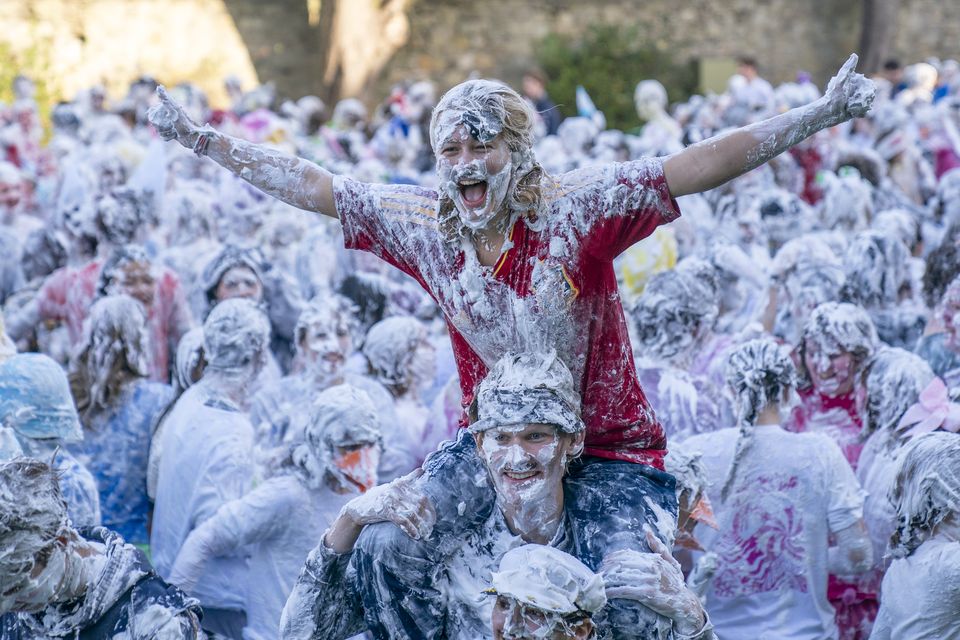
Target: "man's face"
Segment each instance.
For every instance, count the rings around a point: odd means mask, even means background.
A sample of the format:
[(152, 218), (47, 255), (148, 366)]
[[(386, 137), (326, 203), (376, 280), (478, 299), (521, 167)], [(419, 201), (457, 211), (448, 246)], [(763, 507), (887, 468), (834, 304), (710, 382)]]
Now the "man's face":
[(543, 83), (536, 77), (529, 75), (525, 75), (523, 78), (522, 88), (525, 95), (533, 100), (537, 100), (544, 96), (545, 90)]
[(483, 459), (502, 505), (507, 509), (518, 508), (535, 500), (559, 500), (562, 494), (562, 480), (566, 464), (574, 447), (582, 443), (582, 434), (576, 437), (566, 434), (559, 434), (555, 426), (542, 424), (504, 425), (491, 429), (477, 435), (477, 442)]
[(254, 272), (245, 266), (235, 266), (225, 272), (217, 286), (215, 295), (218, 302), (233, 298), (246, 298), (258, 303), (262, 300), (263, 291), (261, 283)]
[[(503, 210), (512, 176), (511, 152), (500, 134), (485, 143), (472, 137), (466, 126), (459, 123), (438, 146), (437, 165), (440, 187), (453, 201), (464, 224), (474, 230), (483, 228)], [(446, 114), (448, 118), (457, 114)]]
[(820, 394), (830, 397), (839, 397), (847, 394), (852, 391), (859, 364), (855, 356), (836, 345), (826, 344), (820, 341), (807, 339), (805, 346), (804, 362), (815, 390)]
[(526, 606), (507, 596), (498, 596), (493, 608), (492, 617), (492, 631), (495, 640), (584, 640), (590, 636), (593, 626), (590, 620), (586, 619), (576, 624), (564, 624), (557, 614)]

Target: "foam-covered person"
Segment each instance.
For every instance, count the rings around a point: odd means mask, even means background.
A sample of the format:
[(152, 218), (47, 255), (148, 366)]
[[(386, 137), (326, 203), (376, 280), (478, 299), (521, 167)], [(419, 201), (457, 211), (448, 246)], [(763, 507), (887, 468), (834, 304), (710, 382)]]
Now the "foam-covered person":
[(147, 544), (149, 540), (147, 529), (149, 503), (146, 488), (147, 461), (153, 425), (174, 395), (169, 385), (149, 381), (148, 376), (149, 342), (144, 309), (139, 302), (126, 295), (102, 297), (94, 304), (87, 322), (85, 339), (71, 364), (69, 378), (72, 392), (84, 429), (83, 441), (72, 446), (72, 450), (93, 474), (99, 490), (103, 525), (119, 534), (130, 543)]
[[(594, 166), (559, 176), (547, 176), (533, 155), (534, 112), (518, 93), (497, 81), (469, 80), (448, 91), (434, 108), (428, 134), (437, 159), (438, 189), (365, 183), (333, 175), (314, 163), (226, 135), (210, 127), (199, 127), (159, 86), (160, 103), (150, 111), (150, 120), (161, 136), (201, 153), (260, 189), (296, 207), (340, 219), (347, 247), (371, 252), (414, 278), (438, 304), (449, 326), (465, 405), (469, 405), (488, 368), (506, 353), (531, 349), (523, 341), (534, 336), (547, 349), (555, 348), (574, 375), (587, 418), (586, 455), (609, 462), (610, 476), (631, 472), (643, 483), (662, 465), (666, 441), (637, 380), (612, 262), (616, 256), (680, 214), (674, 197), (710, 190), (759, 166), (815, 132), (866, 114), (873, 102), (873, 84), (854, 71), (857, 58), (852, 55), (829, 85), (823, 97), (808, 105), (686, 148), (670, 156)], [(447, 504), (455, 510), (441, 515), (438, 521), (468, 527), (470, 518), (458, 515), (481, 513), (494, 502), (494, 493), (472, 491)], [(471, 463), (456, 445), (440, 454), (452, 464), (433, 466), (427, 482), (448, 493), (460, 474), (456, 466)], [(628, 521), (644, 521), (640, 505), (625, 500), (621, 517)], [(605, 488), (614, 500), (637, 483), (620, 479)], [(594, 467), (594, 478), (604, 477), (604, 462)], [(630, 528), (642, 546), (640, 527)], [(417, 608), (417, 598), (409, 597), (404, 602)]]
[(282, 612), (308, 554), (315, 547), (317, 534), (330, 526), (346, 502), (376, 485), (381, 443), (377, 412), (364, 392), (348, 385), (335, 385), (318, 394), (312, 404), (302, 440), (288, 448), (287, 456), (273, 471), (273, 475), (241, 498), (226, 503), (188, 535), (171, 569), (170, 582), (190, 592), (200, 580), (209, 559), (236, 554), (247, 546), (251, 549), (246, 587), (246, 616), (245, 638), (278, 639)]
[(728, 401), (707, 376), (690, 372), (691, 362), (711, 336), (718, 309), (715, 292), (709, 283), (690, 270), (675, 269), (656, 274), (650, 279), (630, 313), (635, 325), (636, 363), (638, 375), (650, 403), (670, 438), (681, 440), (694, 434), (716, 430), (731, 424), (732, 414)]
[(501, 559), (498, 571), (492, 574), (491, 585), (487, 592), (496, 598), (491, 619), (491, 626), (494, 640), (518, 640), (526, 638), (542, 638), (546, 640), (588, 640), (598, 637), (592, 617), (602, 610), (607, 601), (603, 578), (574, 557), (558, 549), (546, 545), (528, 544), (509, 550)]
[[(253, 458), (254, 432), (246, 413), (251, 387), (265, 364), (269, 341), (269, 322), (251, 300), (234, 299), (221, 302), (211, 311), (203, 326), (203, 351), (206, 362), (203, 377), (180, 397), (167, 417), (161, 443), (162, 447), (151, 536), (152, 557), (161, 576), (169, 577), (175, 558), (189, 533), (216, 512), (223, 504), (241, 497), (249, 491), (255, 479)], [(246, 551), (211, 560), (191, 594), (199, 599), (204, 608), (204, 630), (240, 639), (244, 623), (245, 587), (247, 580)]]
[(39, 638), (128, 638), (132, 640), (197, 640), (202, 637), (199, 620), (202, 614), (196, 602), (158, 577), (142, 552), (105, 527), (96, 527), (79, 531), (68, 515), (68, 509), (59, 486), (59, 473), (44, 463), (26, 457), (0, 463), (0, 601), (0, 636), (7, 640), (31, 640)]
[(841, 292), (841, 299), (861, 306), (868, 311), (881, 341), (890, 346), (913, 349), (923, 333), (926, 322), (926, 310), (902, 294), (910, 285), (909, 261), (910, 255), (906, 246), (897, 236), (877, 231), (860, 233), (851, 243), (843, 259), (845, 282)]
[[(572, 485), (588, 478), (592, 465), (575, 461), (583, 447), (584, 429), (571, 374), (554, 353), (508, 355), (496, 363), (478, 391), (470, 448), (476, 451), (469, 476), (461, 479), (476, 491), (493, 489), (497, 502), (482, 512), (469, 514), (472, 526), (465, 535), (436, 519), (435, 499), (425, 496), (419, 471), (379, 487), (348, 503), (309, 559), (299, 581), (317, 602), (299, 637), (310, 637), (310, 629), (326, 629), (337, 622), (345, 632), (362, 630), (355, 593), (362, 599), (368, 627), (377, 637), (415, 637), (488, 638), (493, 603), (482, 596), (504, 553), (525, 543), (546, 544), (566, 552), (602, 572), (613, 601), (595, 623), (606, 633), (625, 638), (709, 637), (709, 624), (696, 596), (685, 587), (681, 571), (653, 530), (666, 537), (672, 534), (674, 496), (651, 482), (632, 489), (645, 510), (648, 525), (639, 533), (645, 544), (639, 548), (624, 528), (617, 504), (597, 492), (567, 492)], [(421, 595), (416, 602), (384, 607), (415, 590)], [(378, 545), (355, 546), (365, 528)], [(430, 457), (425, 465), (447, 462), (441, 457)], [(459, 499), (458, 491), (448, 491), (444, 500)], [(355, 573), (344, 574), (349, 565)]]
[(861, 433), (863, 426), (863, 388), (860, 382), (869, 359), (876, 350), (878, 341), (875, 328), (868, 314), (861, 308), (852, 304), (829, 302), (817, 307), (810, 316), (804, 329), (796, 354), (801, 382), (797, 389), (799, 403), (793, 410), (784, 425), (787, 430), (795, 432), (815, 432), (827, 435), (839, 445), (850, 465), (856, 470), (863, 443)]
[(680, 125), (667, 113), (668, 99), (666, 89), (658, 80), (648, 79), (640, 82), (636, 85), (633, 97), (636, 113), (643, 123), (639, 131), (639, 139), (636, 143), (644, 154), (661, 156), (676, 152), (683, 146), (681, 142), (682, 132)]
[(157, 266), (141, 245), (124, 245), (114, 250), (104, 263), (99, 275), (97, 286), (97, 297), (112, 295), (127, 295), (141, 304), (145, 310), (149, 340), (147, 344), (147, 363), (149, 379), (166, 385), (171, 379), (171, 372), (175, 351), (181, 338), (193, 326), (193, 318), (188, 306), (178, 277), (169, 269)]
[(430, 412), (422, 398), (422, 393), (433, 381), (436, 368), (436, 352), (425, 324), (415, 318), (407, 316), (396, 316), (381, 321), (371, 327), (366, 336), (361, 351), (368, 364), (368, 376), (384, 387), (393, 399), (396, 416), (396, 424), (384, 427), (385, 450), (384, 478), (389, 480), (414, 470), (440, 442), (426, 438), (426, 427)]
[(63, 446), (81, 442), (83, 434), (66, 375), (58, 363), (43, 354), (26, 353), (15, 355), (0, 364), (0, 425), (12, 431), (25, 455), (49, 462), (60, 476), (60, 485), (68, 506), (71, 522), (79, 528), (101, 525), (101, 510), (96, 481), (90, 471)]
[(960, 396), (960, 276), (956, 276), (949, 284), (937, 309), (937, 313), (941, 331), (924, 336), (917, 344), (916, 353), (929, 363), (935, 374), (943, 379), (955, 397)]
[(870, 640), (891, 640), (895, 638), (934, 638), (953, 639), (958, 637), (957, 612), (960, 608), (960, 434), (939, 431), (923, 435), (912, 442), (904, 453), (890, 497), (896, 509), (896, 530), (891, 539), (894, 560), (884, 576), (880, 609)]
[(872, 550), (862, 519), (863, 497), (859, 484), (837, 445), (822, 434), (795, 434), (782, 429), (782, 410), (796, 381), (796, 371), (788, 349), (765, 337), (744, 343), (731, 352), (726, 370), (728, 382), (736, 401), (738, 426), (692, 437), (683, 443), (684, 452), (700, 455), (708, 479), (707, 494), (714, 507), (719, 530), (703, 529), (698, 536), (704, 547), (717, 555), (717, 567), (706, 593), (708, 611), (719, 637), (836, 638), (838, 633), (833, 606), (828, 598), (828, 573), (852, 574), (871, 568)]

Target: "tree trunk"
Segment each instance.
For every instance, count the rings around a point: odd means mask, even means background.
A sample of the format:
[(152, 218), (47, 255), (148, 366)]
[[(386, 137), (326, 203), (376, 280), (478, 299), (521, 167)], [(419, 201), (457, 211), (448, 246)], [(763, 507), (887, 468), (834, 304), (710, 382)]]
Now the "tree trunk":
[(864, 0), (861, 26), (859, 71), (866, 74), (872, 74), (877, 72), (881, 69), (883, 64), (890, 55), (897, 22), (897, 16), (900, 5), (900, 0)]

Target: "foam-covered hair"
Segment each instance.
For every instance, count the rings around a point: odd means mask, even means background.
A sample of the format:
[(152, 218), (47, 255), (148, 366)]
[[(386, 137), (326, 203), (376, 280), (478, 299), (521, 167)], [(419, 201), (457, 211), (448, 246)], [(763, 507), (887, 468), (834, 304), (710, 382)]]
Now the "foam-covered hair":
[(97, 300), (91, 309), (85, 328), (84, 340), (78, 355), (71, 364), (70, 381), (77, 408), (81, 413), (107, 409), (119, 392), (118, 386), (130, 379), (146, 377), (149, 373), (147, 358), (149, 341), (146, 325), (147, 317), (141, 303), (126, 295), (110, 295)]
[(358, 310), (352, 301), (341, 295), (329, 291), (316, 296), (305, 305), (298, 318), (294, 333), (296, 347), (301, 349), (308, 327), (321, 323), (334, 324), (338, 328), (344, 328), (352, 334), (356, 331), (357, 327), (356, 315)]
[(845, 282), (841, 295), (844, 300), (866, 306), (895, 304), (902, 287), (908, 279), (908, 266), (909, 250), (899, 238), (893, 235), (877, 231), (860, 233), (850, 245), (843, 259)]
[(216, 289), (225, 273), (235, 267), (244, 267), (252, 271), (258, 279), (262, 282), (263, 261), (259, 251), (254, 249), (247, 249), (227, 244), (204, 268), (201, 278), (201, 285), (205, 293), (209, 305), (216, 304)]
[(738, 425), (740, 430), (733, 459), (721, 492), (722, 499), (726, 500), (734, 483), (737, 471), (752, 442), (752, 430), (762, 410), (772, 404), (779, 404), (783, 398), (796, 384), (796, 370), (787, 348), (768, 338), (760, 338), (743, 343), (731, 352), (725, 367), (725, 379), (736, 400)]
[(684, 351), (700, 337), (713, 328), (718, 314), (718, 305), (712, 280), (708, 277), (698, 277), (698, 272), (692, 269), (685, 268), (661, 272), (652, 276), (631, 311), (636, 330), (636, 336), (642, 348), (642, 354), (657, 358), (668, 359)]
[(384, 385), (390, 386), (405, 385), (408, 381), (410, 373), (409, 369), (415, 350), (425, 333), (425, 326), (415, 318), (404, 316), (398, 316), (385, 319), (373, 325), (367, 333), (362, 349), (364, 355), (375, 378)]
[(151, 264), (150, 258), (144, 246), (133, 244), (126, 244), (118, 247), (113, 251), (104, 264), (99, 275), (97, 286), (97, 296), (105, 296), (111, 293), (111, 284), (115, 282), (124, 268), (132, 263)]
[(864, 361), (875, 352), (878, 342), (877, 332), (870, 317), (861, 307), (848, 303), (826, 302), (814, 309), (803, 330), (803, 335), (799, 349), (801, 373), (807, 375), (802, 363), (807, 341), (815, 341), (830, 348), (836, 348), (851, 354), (860, 361)]
[(453, 87), (442, 96), (433, 111), (430, 123), (430, 138), (433, 149), (437, 152), (442, 142), (448, 138), (455, 127), (461, 124), (465, 125), (473, 137), (482, 142), (488, 142), (498, 135), (502, 136), (511, 151), (525, 151), (531, 149), (534, 143), (533, 128), (536, 118), (534, 111), (527, 101), (514, 90), (501, 82), (483, 79), (476, 79), (464, 82)]
[(59, 439), (65, 442), (78, 442), (84, 439), (66, 375), (58, 363), (46, 355), (34, 353), (24, 353), (15, 355), (0, 364), (0, 423), (14, 430), (22, 437), (38, 439)]
[(883, 348), (873, 357), (866, 378), (867, 404), (867, 423), (865, 427), (865, 434), (880, 431), (892, 430), (896, 428), (901, 418), (909, 407), (917, 402), (920, 394), (934, 377), (934, 373), (928, 363), (917, 355), (899, 348)]
[[(69, 527), (66, 503), (62, 497), (56, 472), (43, 462), (26, 458), (18, 458), (0, 464), (0, 594), (16, 593), (27, 585), (36, 564), (61, 534), (65, 533)], [(0, 595), (0, 614), (7, 613), (10, 604)]]
[(228, 371), (239, 371), (266, 357), (270, 336), (270, 325), (266, 316), (252, 301), (244, 299), (228, 299), (218, 304), (212, 310), (203, 325), (204, 352), (208, 368), (213, 370)]
[(903, 454), (896, 480), (890, 491), (890, 499), (896, 510), (897, 527), (890, 541), (892, 554), (896, 557), (906, 557), (913, 553), (931, 534), (937, 525), (949, 517), (960, 515), (960, 434), (942, 431), (921, 435), (910, 442)]

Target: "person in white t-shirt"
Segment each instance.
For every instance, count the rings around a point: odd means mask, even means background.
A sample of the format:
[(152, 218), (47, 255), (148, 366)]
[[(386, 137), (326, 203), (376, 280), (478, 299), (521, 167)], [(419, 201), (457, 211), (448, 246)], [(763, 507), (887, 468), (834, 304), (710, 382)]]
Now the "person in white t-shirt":
[[(796, 370), (787, 350), (770, 339), (756, 339), (732, 350), (726, 369), (726, 379), (736, 400), (739, 426), (692, 437), (683, 444), (684, 451), (701, 454), (708, 481), (707, 493), (714, 506), (719, 531), (705, 530), (700, 533), (703, 546), (718, 555), (717, 570), (706, 593), (708, 611), (719, 637), (789, 640), (836, 639), (838, 632), (827, 596), (827, 574), (850, 575), (870, 569), (873, 551), (862, 520), (863, 495), (852, 470), (834, 441), (820, 434), (792, 434), (781, 428), (781, 408), (796, 382)], [(831, 535), (836, 541), (836, 547), (828, 546)]]
[(891, 539), (892, 552), (897, 558), (886, 572), (881, 589), (881, 607), (870, 640), (906, 639), (913, 640), (960, 640), (960, 434), (940, 431), (919, 436), (907, 447), (890, 497), (897, 511), (897, 529)]

